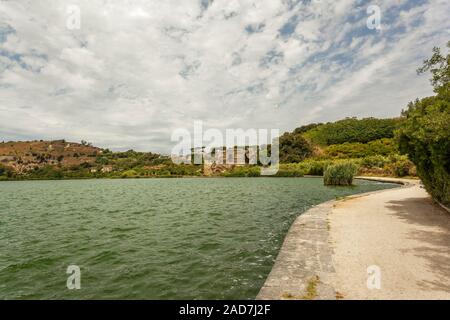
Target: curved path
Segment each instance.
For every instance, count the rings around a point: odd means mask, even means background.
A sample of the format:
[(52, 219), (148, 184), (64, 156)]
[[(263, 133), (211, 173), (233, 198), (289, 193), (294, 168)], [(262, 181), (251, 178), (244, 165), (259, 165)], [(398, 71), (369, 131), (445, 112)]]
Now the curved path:
[[(450, 299), (450, 214), (433, 203), (417, 180), (395, 179), (399, 183), (405, 183), (404, 187), (348, 197), (341, 201), (331, 201), (315, 207), (298, 217), (289, 231), (275, 264), (257, 299)], [(394, 179), (375, 178), (392, 182)]]

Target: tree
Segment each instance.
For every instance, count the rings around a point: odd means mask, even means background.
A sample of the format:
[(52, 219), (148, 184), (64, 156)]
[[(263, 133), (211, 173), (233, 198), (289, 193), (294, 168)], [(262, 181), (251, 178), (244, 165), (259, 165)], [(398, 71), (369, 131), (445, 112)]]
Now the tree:
[(280, 162), (285, 163), (301, 162), (312, 154), (312, 148), (308, 141), (300, 134), (296, 134), (286, 133), (281, 136), (279, 140), (280, 148), (279, 154), (280, 158)]
[(370, 141), (386, 138), (391, 138), (394, 136), (394, 132), (399, 126), (401, 119), (396, 118), (392, 119), (386, 119), (366, 118), (362, 119), (352, 118), (347, 118), (337, 121), (319, 125), (304, 133), (303, 136), (310, 141), (323, 146), (346, 143), (366, 143)]
[(301, 127), (296, 128), (293, 132), (295, 134), (301, 134), (311, 130), (323, 124), (321, 123), (312, 123), (310, 124), (301, 126)]
[[(450, 55), (442, 56), (440, 48), (434, 46), (433, 50), (433, 54), (431, 58), (424, 60), (423, 66), (418, 69), (416, 73), (422, 74), (430, 70), (432, 77), (430, 80), (435, 92), (440, 95), (445, 95), (448, 97), (449, 90), (450, 76)], [(450, 48), (450, 40), (447, 44), (447, 47)]]
[[(443, 56), (439, 48), (434, 48), (432, 57), (424, 61), (423, 66), (417, 70), (419, 75), (429, 70), (432, 74), (431, 83), (434, 88), (435, 96), (423, 98), (409, 103), (407, 110), (402, 112), (402, 116), (406, 119), (397, 133), (400, 151), (408, 156), (417, 168), (417, 174), (421, 179), (427, 191), (437, 200), (445, 204), (450, 205), (450, 91), (450, 54)], [(450, 48), (450, 41), (446, 46)]]

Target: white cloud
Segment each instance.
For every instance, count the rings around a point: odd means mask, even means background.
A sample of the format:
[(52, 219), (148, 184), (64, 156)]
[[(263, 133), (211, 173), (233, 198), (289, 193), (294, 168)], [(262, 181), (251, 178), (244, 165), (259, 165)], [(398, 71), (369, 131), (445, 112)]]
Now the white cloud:
[[(169, 152), (171, 132), (178, 127), (192, 128), (194, 119), (203, 120), (207, 127), (230, 128), (278, 128), (282, 131), (313, 121), (335, 120), (347, 116), (393, 116), (398, 114), (408, 101), (432, 93), (425, 77), (416, 77), (415, 70), (435, 45), (442, 46), (449, 40), (448, 1), (376, 1), (382, 9), (382, 32), (366, 29), (366, 6), (359, 1), (312, 1), (306, 4), (283, 0), (245, 1), (214, 0), (207, 8), (198, 1), (146, 1), (142, 0), (102, 1), (98, 0), (42, 1), (19, 0), (0, 2), (0, 140), (65, 138), (69, 140), (88, 140), (99, 146)], [(80, 30), (67, 30), (66, 23), (68, 5), (80, 5), (82, 22)]]

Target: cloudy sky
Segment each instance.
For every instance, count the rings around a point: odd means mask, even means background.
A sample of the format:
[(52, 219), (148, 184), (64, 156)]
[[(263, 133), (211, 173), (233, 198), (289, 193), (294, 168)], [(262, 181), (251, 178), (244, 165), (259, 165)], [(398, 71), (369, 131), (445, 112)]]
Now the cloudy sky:
[[(63, 138), (72, 141), (88, 140), (95, 145), (116, 150), (130, 149), (168, 152), (173, 144), (169, 140), (175, 128), (193, 128), (193, 120), (203, 120), (207, 128), (275, 128), (286, 131), (311, 122), (336, 120), (348, 116), (396, 117), (410, 100), (432, 94), (427, 76), (417, 76), (415, 70), (430, 53), (433, 46), (444, 46), (450, 38), (450, 0), (388, 0), (368, 1), (346, 0), (188, 0), (178, 1), (120, 0), (70, 0), (66, 1), (0, 0), (0, 140), (58, 139)], [(373, 12), (366, 12), (370, 5), (379, 5), (381, 16), (380, 29), (367, 28), (367, 20)], [(80, 29), (78, 27), (73, 4), (80, 9)]]

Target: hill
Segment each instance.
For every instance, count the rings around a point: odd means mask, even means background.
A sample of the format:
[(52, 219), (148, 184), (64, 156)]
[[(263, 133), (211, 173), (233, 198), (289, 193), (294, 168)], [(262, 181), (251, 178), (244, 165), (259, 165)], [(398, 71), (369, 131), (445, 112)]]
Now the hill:
[[(115, 152), (95, 147), (85, 142), (76, 143), (57, 140), (50, 141), (8, 142), (0, 144), (0, 179), (51, 179), (74, 178), (123, 178), (177, 176), (219, 175), (230, 176), (259, 176), (259, 169), (251, 166), (214, 166), (214, 170), (204, 171), (202, 165), (175, 165), (169, 157), (149, 152), (138, 152), (131, 150), (124, 152)], [(399, 155), (398, 142), (392, 138), (402, 119), (348, 118), (334, 122), (311, 124), (297, 128), (291, 132), (284, 133), (280, 138), (280, 169), (277, 176), (321, 175), (328, 165), (341, 161), (352, 161), (359, 167), (361, 174), (389, 175), (402, 176), (415, 174), (412, 164), (406, 157)]]
[(95, 163), (97, 156), (103, 154), (103, 149), (95, 147), (84, 142), (82, 143), (66, 142), (65, 140), (45, 141), (39, 141), (0, 142), (0, 164), (11, 168), (18, 173), (23, 173), (32, 170), (50, 165), (64, 168), (68, 168), (85, 164), (90, 164)]
[[(346, 143), (364, 143), (385, 138), (394, 138), (394, 131), (399, 128), (402, 120), (401, 118), (387, 118), (385, 119), (369, 118), (358, 119), (354, 117), (352, 118), (347, 118), (334, 122), (330, 122), (313, 126), (311, 129), (304, 132), (303, 136), (312, 143), (324, 146)], [(301, 131), (302, 127), (295, 129), (293, 133)]]

